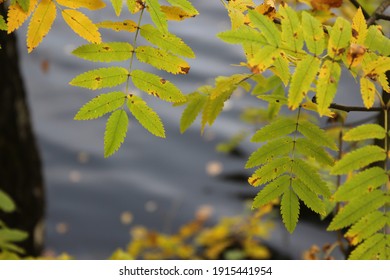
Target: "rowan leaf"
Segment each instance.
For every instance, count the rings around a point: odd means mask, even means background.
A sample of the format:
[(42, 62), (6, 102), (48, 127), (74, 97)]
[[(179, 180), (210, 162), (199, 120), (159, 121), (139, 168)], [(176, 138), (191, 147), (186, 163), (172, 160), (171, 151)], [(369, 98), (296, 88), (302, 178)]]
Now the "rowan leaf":
[(248, 14), (252, 24), (261, 31), (265, 38), (268, 43), (272, 46), (276, 47), (280, 47), (281, 43), (281, 33), (268, 17), (265, 16), (255, 11), (249, 9)]
[(360, 82), (360, 86), (361, 94), (363, 101), (364, 104), (366, 108), (370, 108), (374, 105), (375, 99), (375, 95), (376, 91), (375, 84), (368, 79), (369, 78), (361, 77)]
[(101, 36), (96, 25), (85, 15), (79, 11), (70, 9), (62, 10), (62, 14), (63, 18), (70, 28), (77, 34), (81, 37), (88, 41), (92, 43), (101, 43)]
[(29, 4), (30, 4), (30, 0), (16, 0), (16, 4), (17, 2), (22, 8), (24, 12), (28, 12)]
[(340, 186), (334, 195), (334, 201), (347, 201), (358, 196), (364, 195), (368, 192), (373, 190), (387, 183), (388, 177), (386, 173), (382, 168), (378, 167), (372, 167), (354, 175), (353, 177), (346, 182)]
[(293, 146), (293, 139), (290, 137), (282, 137), (284, 138), (279, 138), (269, 142), (265, 144), (254, 152), (252, 153), (247, 162), (245, 168), (250, 168), (258, 166), (263, 164), (271, 160), (277, 156), (283, 156), (288, 154), (292, 150)]
[[(230, 97), (232, 93), (232, 91), (225, 91), (220, 95), (216, 98), (212, 99), (213, 98), (208, 98), (204, 107), (201, 123), (201, 132), (203, 133), (205, 127), (207, 123), (210, 125), (212, 125), (218, 116), (222, 111), (225, 103)], [(208, 95), (209, 94), (210, 96), (213, 89), (209, 89)]]
[(386, 130), (381, 126), (377, 124), (364, 124), (359, 126), (358, 126), (351, 129), (344, 134), (343, 139), (345, 141), (358, 141), (370, 139), (384, 139), (386, 136)]
[(107, 122), (104, 137), (104, 157), (108, 157), (115, 153), (120, 147), (125, 139), (128, 128), (128, 117), (127, 113), (123, 110), (118, 110), (113, 112), (109, 118)]
[(28, 12), (25, 12), (21, 6), (19, 4), (15, 3), (11, 4), (8, 9), (7, 18), (7, 33), (9, 34), (18, 29), (28, 18), (34, 10), (38, 2), (38, 0), (30, 0), (30, 2)]
[(126, 99), (126, 95), (122, 92), (112, 92), (108, 93), (99, 95), (91, 100), (82, 107), (74, 117), (75, 120), (89, 120), (98, 118), (102, 116), (119, 108), (124, 105)]
[(151, 43), (159, 47), (164, 50), (172, 53), (178, 55), (190, 58), (195, 58), (195, 55), (191, 48), (186, 44), (184, 43), (182, 39), (171, 33), (163, 33), (153, 26), (148, 24), (141, 27), (140, 32), (141, 36)]
[(296, 11), (287, 5), (281, 5), (279, 9), (279, 13), (281, 17), (281, 22), (282, 30), (281, 37), (284, 45), (289, 49), (295, 52), (301, 51), (303, 47), (304, 42), (303, 35), (301, 28), (302, 28)]
[(251, 140), (253, 142), (262, 142), (275, 139), (289, 134), (295, 131), (297, 127), (297, 122), (289, 118), (283, 118), (275, 121), (263, 127), (256, 132), (253, 136)]
[(6, 21), (5, 21), (3, 16), (1, 14), (0, 17), (0, 30), (7, 31), (8, 28), (7, 25)]
[(123, 0), (110, 0), (115, 12), (116, 16), (120, 16), (122, 10), (123, 4)]
[(210, 95), (211, 99), (213, 99), (217, 98), (227, 92), (233, 93), (234, 89), (235, 91), (239, 85), (244, 86), (244, 82), (252, 75), (250, 74), (234, 74), (233, 76), (227, 77), (221, 76), (216, 79), (216, 85), (214, 89), (212, 91)]
[(322, 25), (320, 21), (304, 10), (302, 13), (302, 25), (303, 33), (306, 44), (309, 51), (317, 56), (321, 55), (325, 48), (325, 37)]
[(346, 20), (344, 18), (338, 17), (334, 25), (329, 33), (328, 52), (329, 57), (334, 60), (339, 60), (344, 53), (346, 52), (347, 48), (350, 44), (352, 33), (351, 24)]
[(160, 31), (164, 33), (168, 32), (168, 27), (166, 15), (161, 11), (161, 7), (158, 1), (159, 0), (145, 0), (146, 5), (147, 3), (147, 8), (150, 14), (150, 16), (153, 22)]
[(389, 56), (390, 54), (390, 39), (383, 35), (382, 27), (381, 27), (377, 25), (373, 25), (369, 27), (364, 45), (369, 49), (373, 51), (375, 51), (381, 55), (385, 56)]
[(284, 175), (279, 177), (267, 185), (258, 193), (254, 199), (252, 206), (252, 209), (254, 209), (262, 206), (270, 202), (284, 193), (289, 188), (290, 182), (290, 178), (288, 175)]
[(341, 68), (338, 63), (329, 60), (325, 61), (320, 70), (317, 83), (316, 92), (316, 102), (318, 106), (318, 113), (322, 116), (326, 114), (331, 103), (332, 103), (337, 91), (339, 82), (341, 75)]
[(321, 129), (315, 124), (309, 121), (305, 120), (300, 120), (299, 123), (298, 127), (298, 131), (304, 135), (305, 137), (314, 142), (318, 145), (321, 146), (327, 147), (335, 151), (339, 150), (334, 141), (325, 131)]
[(281, 209), (282, 219), (284, 224), (287, 230), (291, 233), (294, 231), (298, 221), (300, 208), (298, 196), (295, 193), (291, 188), (287, 188), (282, 197), (281, 202), (280, 211)]
[(235, 44), (241, 44), (248, 43), (255, 44), (260, 46), (264, 46), (267, 42), (265, 37), (261, 33), (254, 29), (250, 27), (244, 25), (234, 30), (230, 30), (218, 33), (217, 37), (224, 41), (228, 43)]
[(363, 69), (365, 76), (376, 78), (375, 77), (390, 70), (390, 57), (384, 57), (382, 56), (378, 58), (378, 59), (370, 61), (370, 62), (365, 65), (364, 65)]
[(8, 194), (1, 190), (0, 191), (0, 210), (6, 212), (6, 213), (10, 213), (16, 210), (16, 206), (12, 199)]
[(336, 175), (346, 174), (351, 171), (357, 170), (375, 162), (382, 161), (386, 158), (386, 154), (382, 147), (372, 145), (368, 145), (361, 148), (359, 148), (347, 154), (332, 167), (331, 174)]
[(195, 16), (193, 15), (198, 15), (199, 13), (195, 7), (194, 7), (190, 1), (186, 0), (167, 0), (171, 5), (179, 7), (189, 14)]
[(83, 45), (73, 50), (72, 54), (80, 58), (91, 61), (98, 62), (104, 62), (123, 61), (131, 58), (132, 55), (133, 47), (131, 44), (124, 42), (108, 42), (110, 43), (90, 44)]
[(137, 30), (137, 25), (134, 21), (130, 20), (123, 20), (125, 21), (118, 22), (108, 21), (104, 21), (96, 24), (97, 27), (100, 28), (110, 29), (115, 31), (117, 32), (121, 31), (134, 32)]
[(359, 7), (355, 15), (352, 20), (352, 35), (351, 42), (356, 44), (363, 45), (364, 45), (367, 37), (368, 30), (366, 21), (361, 8)]
[(27, 44), (27, 48), (29, 53), (40, 44), (42, 40), (48, 33), (56, 17), (56, 8), (55, 3), (51, 0), (42, 0), (38, 5), (30, 21), (27, 33), (27, 38), (26, 42)]
[(165, 15), (167, 20), (182, 21), (188, 18), (191, 18), (195, 15), (188, 13), (181, 8), (176, 6), (161, 6), (161, 10)]
[(127, 4), (129, 12), (132, 14), (134, 14), (140, 11), (145, 8), (144, 5), (144, 3), (140, 1), (128, 0), (127, 0)]
[(351, 260), (368, 260), (377, 259), (379, 255), (385, 251), (387, 246), (386, 241), (386, 235), (380, 233), (376, 233), (376, 234), (367, 239), (361, 244), (356, 248), (353, 250), (348, 259)]
[(299, 107), (299, 106), (309, 90), (312, 83), (316, 76), (320, 66), (320, 61), (318, 58), (311, 56), (307, 56), (298, 63), (295, 71), (292, 77), (288, 95), (288, 105), (290, 109), (294, 110)]
[(74, 78), (70, 83), (71, 85), (86, 88), (93, 90), (104, 88), (108, 88), (116, 86), (123, 83), (128, 79), (129, 73), (127, 69), (122, 67), (109, 67), (107, 68), (101, 68), (89, 71), (81, 74)]
[(284, 172), (289, 171), (289, 167), (291, 167), (291, 162), (290, 158), (286, 157), (281, 157), (283, 158), (278, 158), (273, 160), (268, 163), (264, 164), (263, 166), (256, 170), (254, 174), (248, 179), (248, 181), (252, 186), (256, 187), (269, 182), (275, 179), (284, 173)]
[(154, 135), (165, 139), (165, 132), (163, 124), (160, 118), (156, 112), (151, 108), (147, 104), (143, 99), (137, 96), (133, 95), (128, 95), (127, 99), (127, 105), (129, 109), (132, 114), (144, 128)]
[(324, 203), (323, 202), (318, 196), (316, 193), (299, 179), (297, 178), (293, 178), (291, 184), (292, 184), (292, 188), (297, 196), (299, 197), (299, 199), (303, 201), (306, 206), (315, 212), (321, 215), (325, 215), (326, 212)]
[(189, 64), (185, 60), (170, 53), (164, 50), (155, 48), (148, 46), (141, 46), (136, 48), (135, 52), (138, 60), (144, 63), (147, 63), (159, 69), (164, 70), (173, 74), (186, 74), (189, 72), (190, 68)]
[(352, 200), (337, 214), (329, 225), (328, 230), (337, 230), (349, 226), (357, 221), (363, 217), (371, 213), (376, 210), (382, 206), (386, 203), (386, 197), (384, 193), (380, 190), (374, 190), (362, 196), (356, 198)]
[(313, 157), (316, 161), (322, 164), (324, 164), (328, 166), (333, 166), (334, 162), (333, 158), (326, 152), (324, 148), (319, 146), (311, 141), (305, 138), (298, 138), (296, 141), (296, 147), (297, 151), (307, 156)]
[(276, 59), (280, 57), (280, 51), (276, 48), (273, 46), (267, 45), (257, 51), (252, 58), (248, 61), (249, 66), (251, 67), (251, 71), (254, 73), (261, 73), (265, 71), (270, 67), (271, 67)]
[(183, 112), (182, 116), (180, 120), (180, 132), (183, 133), (188, 129), (195, 120), (204, 107), (207, 101), (207, 96), (199, 94), (197, 94), (190, 98), (188, 104), (186, 108)]
[(131, 72), (131, 77), (134, 84), (137, 88), (161, 99), (170, 102), (181, 102), (186, 100), (185, 96), (181, 92), (175, 85), (168, 81), (154, 74), (149, 73), (141, 70), (135, 70)]
[(291, 76), (290, 72), (288, 59), (287, 59), (285, 54), (282, 52), (280, 52), (280, 56), (277, 56), (271, 68), (270, 69), (273, 73), (281, 79), (285, 86), (287, 86), (289, 83)]
[(56, 0), (57, 3), (63, 6), (70, 8), (76, 9), (81, 8), (85, 8), (91, 10), (96, 10), (104, 8), (106, 5), (104, 1), (100, 0)]

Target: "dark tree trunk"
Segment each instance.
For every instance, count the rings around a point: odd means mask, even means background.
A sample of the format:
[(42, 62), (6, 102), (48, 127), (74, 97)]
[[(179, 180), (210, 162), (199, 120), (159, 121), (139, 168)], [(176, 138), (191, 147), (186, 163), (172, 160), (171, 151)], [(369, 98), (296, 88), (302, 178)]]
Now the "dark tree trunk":
[[(0, 44), (2, 48), (0, 51), (0, 188), (12, 197), (17, 206), (17, 211), (8, 215), (0, 212), (0, 220), (2, 220), (11, 228), (16, 228), (28, 232), (29, 238), (24, 242), (19, 244), (26, 252), (29, 255), (35, 256), (41, 253), (43, 241), (44, 193), (43, 182), (40, 159), (32, 129), (23, 82), (19, 68), (19, 63), (15, 36), (11, 35), (7, 35), (5, 31), (0, 31)], [(3, 16), (7, 13), (3, 4), (0, 4), (0, 11)]]

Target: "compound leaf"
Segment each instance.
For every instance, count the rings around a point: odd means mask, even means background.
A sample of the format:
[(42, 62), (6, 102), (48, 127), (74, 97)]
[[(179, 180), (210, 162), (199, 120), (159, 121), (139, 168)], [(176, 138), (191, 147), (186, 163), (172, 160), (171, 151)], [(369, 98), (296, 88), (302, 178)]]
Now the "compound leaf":
[(126, 111), (122, 110), (118, 110), (113, 112), (109, 118), (107, 122), (104, 137), (104, 157), (108, 157), (115, 153), (120, 147), (125, 139), (128, 128), (128, 117)]
[(132, 55), (133, 47), (131, 44), (124, 42), (109, 42), (111, 43), (90, 44), (84, 45), (79, 47), (72, 52), (75, 56), (91, 61), (98, 62), (104, 62), (123, 61), (129, 59)]
[(109, 67), (107, 68), (101, 68), (89, 71), (81, 74), (74, 78), (70, 83), (71, 85), (86, 88), (93, 90), (104, 88), (108, 88), (116, 86), (123, 83), (128, 79), (129, 73), (127, 69), (122, 67)]

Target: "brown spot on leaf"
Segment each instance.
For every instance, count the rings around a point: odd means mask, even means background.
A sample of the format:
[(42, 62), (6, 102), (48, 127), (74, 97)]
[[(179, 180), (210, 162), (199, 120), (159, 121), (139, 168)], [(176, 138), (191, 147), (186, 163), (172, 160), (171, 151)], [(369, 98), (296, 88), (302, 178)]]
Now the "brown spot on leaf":
[(107, 51), (110, 50), (110, 47), (107, 46), (105, 47), (102, 48)]
[(160, 83), (163, 84), (167, 83), (166, 82), (166, 80), (164, 79), (160, 79)]
[(95, 80), (97, 81), (101, 81), (101, 77), (96, 77)]
[(359, 36), (359, 32), (355, 29), (352, 29), (352, 35), (355, 39), (356, 38)]
[(180, 73), (183, 74), (188, 74), (188, 73), (190, 69), (190, 67), (181, 67), (180, 70), (181, 70)]

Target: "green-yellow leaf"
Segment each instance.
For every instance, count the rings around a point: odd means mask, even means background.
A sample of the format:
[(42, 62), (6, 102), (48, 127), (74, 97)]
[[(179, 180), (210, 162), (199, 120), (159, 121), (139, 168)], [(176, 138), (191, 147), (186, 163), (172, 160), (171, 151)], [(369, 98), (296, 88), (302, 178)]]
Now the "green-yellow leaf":
[(375, 84), (368, 79), (369, 78), (361, 77), (360, 82), (360, 87), (362, 99), (364, 104), (366, 108), (370, 108), (374, 105), (375, 99), (375, 95), (376, 91)]
[(167, 0), (171, 5), (179, 7), (189, 14), (195, 16), (193, 15), (198, 15), (199, 13), (196, 9), (192, 4), (190, 1), (186, 0)]
[(275, 25), (268, 17), (261, 14), (256, 11), (252, 10), (248, 10), (248, 14), (252, 24), (261, 31), (265, 38), (268, 43), (272, 46), (276, 47), (280, 47), (281, 43), (281, 33), (277, 28)]
[[(206, 124), (212, 125), (218, 116), (222, 111), (225, 103), (230, 97), (232, 93), (232, 91), (225, 91), (220, 95), (216, 98), (213, 99), (209, 97), (207, 100), (203, 111), (201, 123), (201, 132), (203, 133)], [(210, 89), (208, 93), (210, 96), (213, 89)]]
[(127, 0), (127, 4), (129, 12), (132, 14), (134, 14), (144, 9), (144, 3), (140, 1), (131, 0)]
[(120, 16), (122, 10), (123, 4), (123, 0), (110, 0), (115, 12), (116, 16)]
[(273, 180), (281, 175), (286, 171), (290, 171), (291, 167), (291, 162), (290, 158), (286, 157), (281, 157), (283, 158), (278, 158), (270, 162), (265, 164), (261, 167), (255, 171), (255, 172), (248, 180), (248, 181), (252, 186), (256, 187), (269, 182)]
[(0, 228), (0, 238), (1, 242), (6, 242), (4, 243), (11, 242), (19, 242), (25, 240), (28, 236), (27, 232), (19, 230), (10, 229), (6, 228), (2, 228), (1, 230)]
[(385, 57), (381, 56), (376, 60), (374, 60), (364, 65), (363, 69), (365, 76), (372, 77), (374, 78), (378, 75), (386, 72), (390, 70), (390, 57)]
[(71, 29), (81, 37), (88, 41), (92, 43), (101, 43), (101, 36), (96, 25), (85, 15), (79, 11), (70, 9), (62, 10), (62, 15), (65, 21)]
[(283, 118), (275, 121), (263, 127), (256, 132), (253, 136), (251, 140), (253, 142), (262, 142), (275, 139), (289, 134), (295, 131), (297, 127), (297, 122), (289, 118)]
[(340, 59), (342, 55), (346, 52), (351, 40), (352, 32), (351, 24), (346, 20), (344, 18), (338, 17), (333, 27), (329, 34), (328, 51), (328, 56), (334, 60)]
[(113, 112), (109, 118), (107, 122), (104, 137), (104, 157), (108, 157), (115, 153), (120, 147), (125, 139), (128, 128), (128, 116), (125, 110), (118, 110)]
[(75, 56), (88, 60), (96, 62), (104, 62), (123, 61), (131, 58), (133, 49), (132, 45), (128, 43), (124, 42), (109, 42), (111, 43), (90, 44), (84, 45), (79, 47), (72, 52)]
[(303, 33), (306, 44), (309, 51), (317, 56), (321, 55), (325, 48), (325, 38), (323, 28), (321, 22), (308, 13), (305, 10), (302, 14), (302, 23)]
[(165, 132), (163, 124), (160, 118), (156, 112), (151, 108), (147, 104), (143, 99), (137, 96), (133, 95), (128, 95), (127, 105), (129, 109), (132, 114), (144, 128), (148, 130), (152, 134), (161, 138), (165, 138)]
[(283, 52), (280, 52), (280, 56), (277, 56), (270, 70), (283, 81), (284, 85), (287, 87), (291, 77), (288, 60)]
[(282, 175), (284, 176), (279, 177), (264, 187), (257, 195), (254, 199), (252, 206), (253, 209), (256, 208), (260, 207), (270, 202), (275, 199), (281, 195), (289, 188), (290, 182), (290, 177), (287, 175)]
[(318, 196), (317, 194), (313, 192), (311, 188), (310, 188), (299, 179), (297, 178), (293, 178), (291, 183), (293, 189), (295, 193), (304, 203), (304, 204), (315, 212), (321, 215), (325, 215), (326, 212), (324, 203), (322, 201)]
[(161, 10), (165, 15), (167, 20), (182, 21), (188, 18), (191, 18), (195, 16), (193, 15), (188, 13), (181, 8), (176, 6), (167, 6), (163, 5), (162, 7), (161, 5)]
[(153, 26), (148, 24), (141, 27), (140, 32), (141, 36), (143, 37), (151, 43), (157, 46), (166, 51), (168, 51), (174, 54), (190, 58), (195, 58), (195, 54), (189, 46), (183, 42), (183, 40), (175, 35), (170, 33), (163, 33), (159, 30)]
[(382, 161), (386, 158), (386, 154), (383, 148), (373, 145), (368, 145), (361, 148), (355, 150), (347, 154), (332, 167), (331, 174), (336, 175), (346, 174), (351, 171), (357, 170), (375, 162)]
[(189, 72), (190, 68), (189, 64), (185, 60), (170, 53), (166, 51), (161, 49), (157, 49), (149, 46), (140, 46), (135, 50), (137, 58), (139, 61), (150, 64), (158, 69), (164, 70), (173, 74), (186, 74)]
[(123, 83), (128, 79), (129, 73), (126, 68), (120, 67), (109, 67), (107, 68), (101, 68), (89, 71), (81, 74), (74, 78), (70, 83), (72, 85), (90, 89), (94, 90), (104, 88), (108, 88), (116, 86)]
[(218, 33), (217, 37), (224, 41), (228, 43), (234, 44), (238, 44), (251, 43), (261, 46), (263, 46), (267, 44), (267, 42), (265, 38), (261, 33), (254, 29), (250, 27), (244, 25), (234, 30), (230, 30)]
[(317, 145), (316, 143), (305, 138), (298, 138), (296, 141), (296, 147), (297, 151), (307, 156), (313, 157), (317, 162), (330, 166), (333, 166), (334, 162), (333, 158), (326, 152), (324, 148)]
[(91, 100), (82, 107), (74, 117), (75, 120), (86, 120), (95, 119), (100, 117), (107, 113), (111, 112), (119, 108), (124, 105), (126, 99), (126, 95), (122, 92), (112, 92), (108, 93), (99, 95)]
[(135, 70), (131, 72), (131, 77), (134, 84), (137, 88), (161, 99), (170, 102), (181, 102), (186, 100), (185, 96), (181, 92), (175, 85), (168, 81), (154, 74), (149, 73), (141, 70)]
[(298, 131), (304, 135), (305, 137), (314, 142), (318, 145), (321, 146), (327, 147), (335, 151), (339, 150), (334, 141), (325, 131), (321, 129), (315, 124), (309, 121), (305, 120), (300, 120), (299, 123), (298, 127)]
[(316, 76), (320, 66), (320, 60), (316, 57), (310, 56), (306, 56), (303, 60), (298, 63), (295, 71), (292, 77), (289, 91), (288, 96), (288, 105), (290, 109), (294, 110), (299, 107), (299, 106), (309, 90), (312, 83)]
[(316, 94), (316, 100), (318, 107), (318, 112), (321, 116), (325, 115), (328, 111), (328, 109), (334, 98), (336, 94), (341, 74), (341, 68), (338, 63), (328, 60), (325, 61), (320, 70), (316, 89), (317, 93)]
[(9, 213), (15, 211), (16, 207), (15, 203), (13, 201), (9, 195), (1, 190), (0, 191), (0, 210)]
[(337, 230), (349, 226), (365, 216), (376, 210), (382, 206), (386, 203), (386, 197), (384, 193), (380, 190), (373, 190), (363, 196), (356, 198), (351, 201), (337, 214), (329, 225), (328, 230)]
[(134, 32), (137, 30), (137, 25), (134, 21), (130, 20), (123, 20), (125, 21), (117, 22), (109, 21), (105, 21), (95, 24), (98, 26), (96, 27), (102, 28), (109, 29), (113, 30), (117, 32), (121, 31)]
[(7, 31), (8, 28), (5, 20), (4, 19), (4, 18), (1, 14), (0, 16), (0, 30)]
[(287, 188), (282, 197), (280, 209), (281, 210), (282, 218), (284, 224), (287, 230), (291, 233), (294, 231), (298, 221), (300, 208), (298, 196), (295, 193), (291, 188)]
[(250, 168), (258, 166), (263, 164), (273, 159), (277, 156), (281, 156), (286, 155), (292, 151), (293, 147), (293, 139), (290, 137), (283, 137), (267, 143), (251, 154), (246, 164), (245, 168)]
[(207, 101), (207, 96), (199, 94), (197, 94), (189, 100), (188, 104), (186, 108), (183, 112), (182, 116), (180, 120), (180, 132), (183, 133), (188, 129), (195, 120), (204, 107)]
[(301, 25), (296, 11), (287, 5), (281, 5), (279, 9), (279, 13), (281, 17), (281, 21), (282, 31), (281, 36), (283, 43), (285, 47), (292, 51), (297, 52), (302, 50), (304, 41), (303, 38), (303, 34), (301, 29)]
[(28, 11), (30, 0), (16, 0), (16, 4), (17, 2), (22, 8), (24, 12), (28, 12)]
[(160, 31), (164, 33), (168, 31), (168, 27), (166, 15), (162, 12), (161, 7), (158, 1), (159, 0), (145, 0), (146, 5), (147, 3), (147, 8), (150, 14), (150, 16), (153, 22)]
[(280, 57), (280, 51), (276, 48), (273, 46), (267, 45), (257, 51), (254, 55), (253, 58), (248, 61), (250, 68), (251, 66), (251, 71), (254, 73), (261, 73), (268, 69), (268, 68), (272, 66), (276, 59)]
[(338, 188), (338, 189), (334, 195), (334, 201), (347, 201), (358, 196), (364, 195), (368, 192), (373, 190), (387, 183), (388, 177), (383, 169), (378, 167), (372, 167), (361, 172), (355, 175), (350, 179)]
[(381, 126), (377, 124), (364, 124), (357, 127), (355, 127), (351, 129), (344, 134), (343, 139), (345, 141), (358, 141), (370, 139), (384, 139), (386, 135), (386, 130)]
[(382, 233), (377, 233), (366, 240), (356, 248), (353, 250), (348, 259), (351, 260), (373, 260), (377, 259), (378, 255), (384, 252), (385, 251), (388, 244), (386, 244), (387, 235), (381, 234)]
[(252, 75), (250, 74), (235, 74), (229, 77), (225, 77), (221, 76), (216, 79), (216, 85), (214, 89), (212, 91), (210, 96), (212, 100), (213, 99), (217, 98), (223, 94), (227, 92), (231, 92), (231, 93), (240, 85), (244, 84), (244, 82)]
[(360, 6), (352, 20), (352, 34), (351, 43), (359, 44), (360, 45), (364, 45), (368, 33), (367, 24), (365, 19), (361, 7), (360, 9)]
[(75, 9), (82, 8), (86, 8), (90, 10), (96, 10), (104, 8), (106, 5), (103, 0), (56, 0), (57, 3), (66, 7)]
[(385, 36), (382, 31), (382, 27), (381, 27), (377, 25), (373, 25), (368, 28), (368, 31), (365, 42), (365, 46), (372, 51), (378, 52), (380, 54), (384, 56), (389, 56), (390, 54), (390, 39)]

